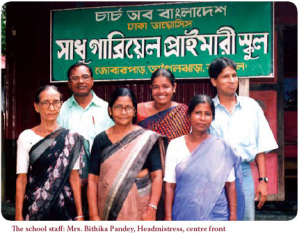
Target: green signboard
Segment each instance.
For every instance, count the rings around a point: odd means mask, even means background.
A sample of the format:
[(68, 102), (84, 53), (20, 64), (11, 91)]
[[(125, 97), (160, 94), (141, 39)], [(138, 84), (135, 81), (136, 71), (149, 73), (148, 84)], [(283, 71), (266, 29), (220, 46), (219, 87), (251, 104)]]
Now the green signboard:
[(238, 77), (273, 77), (273, 3), (269, 2), (191, 2), (191, 3), (125, 6), (56, 10), (51, 12), (51, 82), (67, 81), (67, 69), (76, 62), (80, 61), (92, 66), (95, 81), (149, 79), (152, 72), (161, 67), (167, 68), (173, 72), (177, 79), (208, 78), (208, 68), (211, 61), (217, 57), (224, 56), (231, 58), (237, 63)]

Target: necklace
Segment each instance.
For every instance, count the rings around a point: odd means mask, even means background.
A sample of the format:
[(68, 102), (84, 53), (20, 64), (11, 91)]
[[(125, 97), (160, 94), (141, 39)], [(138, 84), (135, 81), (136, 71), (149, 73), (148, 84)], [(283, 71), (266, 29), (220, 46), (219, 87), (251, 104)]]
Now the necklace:
[(158, 114), (158, 111), (156, 114), (161, 121), (162, 117)]
[(127, 143), (123, 145), (120, 140), (119, 142), (118, 140), (118, 142), (122, 148), (122, 151), (124, 151), (126, 147), (127, 147), (129, 142), (130, 142), (132, 136), (132, 132), (131, 131), (130, 136), (127, 142), (125, 142)]
[[(158, 114), (159, 112), (156, 107), (156, 103), (154, 101), (154, 106), (153, 104), (154, 109), (157, 113), (156, 114), (161, 121), (162, 117)], [(168, 109), (167, 107), (165, 110)], [(163, 111), (163, 110), (162, 109), (162, 111)], [(160, 110), (160, 112), (161, 112), (161, 111)]]

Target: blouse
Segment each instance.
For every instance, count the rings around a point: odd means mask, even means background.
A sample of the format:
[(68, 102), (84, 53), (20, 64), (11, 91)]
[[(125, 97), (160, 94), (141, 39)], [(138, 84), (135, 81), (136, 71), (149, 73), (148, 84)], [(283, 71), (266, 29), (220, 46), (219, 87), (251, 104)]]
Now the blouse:
[[(44, 137), (41, 136), (37, 134), (32, 130), (31, 129), (27, 129), (22, 132), (19, 136), (18, 140), (17, 141), (17, 157), (16, 174), (27, 173), (28, 173), (28, 170), (30, 162), (30, 158), (29, 154), (31, 147), (44, 138)], [(80, 166), (80, 164), (79, 166), (80, 160), (78, 159), (75, 164), (73, 169), (75, 170), (79, 170)]]
[[(102, 132), (96, 136), (92, 147), (90, 160), (89, 165), (89, 173), (93, 174), (98, 176), (100, 173), (100, 168), (101, 154), (104, 149), (112, 145), (112, 143), (108, 137), (107, 133), (104, 131)], [(162, 167), (160, 155), (160, 149), (157, 141), (153, 146), (144, 164), (142, 169), (146, 168), (151, 172), (162, 169)]]
[[(164, 181), (170, 183), (176, 183), (176, 176), (175, 169), (177, 165), (178, 164), (184, 159), (190, 156), (191, 154), (188, 148), (185, 140), (185, 136), (182, 136), (175, 139), (174, 139), (169, 143), (166, 155), (165, 166), (165, 174)], [(227, 179), (227, 182), (231, 182), (235, 180), (235, 175), (234, 168), (232, 168), (229, 175)]]

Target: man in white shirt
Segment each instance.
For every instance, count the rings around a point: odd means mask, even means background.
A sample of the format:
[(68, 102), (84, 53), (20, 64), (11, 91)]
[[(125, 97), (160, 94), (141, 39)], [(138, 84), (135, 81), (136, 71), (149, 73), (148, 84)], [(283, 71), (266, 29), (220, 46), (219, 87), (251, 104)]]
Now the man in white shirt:
[(91, 149), (95, 136), (101, 132), (114, 125), (114, 123), (111, 119), (108, 114), (108, 103), (96, 96), (92, 89), (94, 81), (92, 69), (88, 65), (79, 62), (75, 64), (70, 67), (67, 73), (68, 77), (68, 86), (74, 94), (62, 105), (58, 119), (59, 125), (66, 128), (78, 133), (88, 140), (90, 145), (90, 149)]
[[(108, 114), (108, 103), (96, 96), (92, 89), (94, 81), (92, 69), (86, 64), (78, 62), (73, 65), (69, 68), (67, 73), (68, 79), (68, 85), (73, 94), (62, 106), (57, 120), (59, 125), (78, 133), (84, 137), (85, 139), (89, 141), (89, 149), (91, 150), (94, 139), (99, 133), (114, 125), (114, 123)], [(87, 184), (83, 184), (82, 199), (83, 211), (85, 215), (85, 219), (88, 219), (88, 208), (86, 194), (86, 188)]]
[[(267, 183), (268, 181), (266, 169), (266, 153), (278, 147), (272, 132), (261, 108), (257, 102), (251, 98), (238, 96), (236, 92), (238, 85), (238, 80), (235, 62), (228, 58), (223, 57), (215, 59), (210, 65), (209, 72), (212, 84), (217, 90), (217, 96), (213, 99), (215, 106), (215, 119), (212, 123), (210, 129), (211, 134), (222, 138), (232, 144), (242, 158), (243, 186), (245, 197), (245, 209), (244, 220), (254, 220), (255, 212), (255, 202), (260, 196), (260, 200), (257, 206), (260, 210), (267, 198)], [(255, 193), (254, 191), (254, 183), (249, 163), (251, 163), (254, 159), (257, 165), (259, 176), (259, 184)]]

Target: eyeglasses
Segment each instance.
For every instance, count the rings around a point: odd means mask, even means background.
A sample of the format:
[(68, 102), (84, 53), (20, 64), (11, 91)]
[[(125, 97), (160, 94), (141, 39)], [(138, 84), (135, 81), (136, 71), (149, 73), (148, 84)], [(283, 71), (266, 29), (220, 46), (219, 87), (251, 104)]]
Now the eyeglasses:
[(62, 102), (57, 100), (56, 100), (51, 103), (52, 102), (45, 100), (47, 101), (40, 102), (41, 106), (45, 109), (49, 109), (51, 105), (53, 105), (53, 109), (54, 107), (57, 111), (61, 106)]
[(85, 81), (89, 81), (91, 77), (91, 75), (89, 74), (82, 74), (80, 75), (75, 75), (70, 77), (70, 79), (74, 82), (78, 82), (80, 78), (80, 77)]
[(131, 113), (136, 109), (132, 106), (128, 106), (130, 105), (124, 106), (120, 105), (116, 105), (112, 107), (114, 108), (113, 109), (117, 112), (122, 112), (123, 110), (124, 109), (127, 113)]

